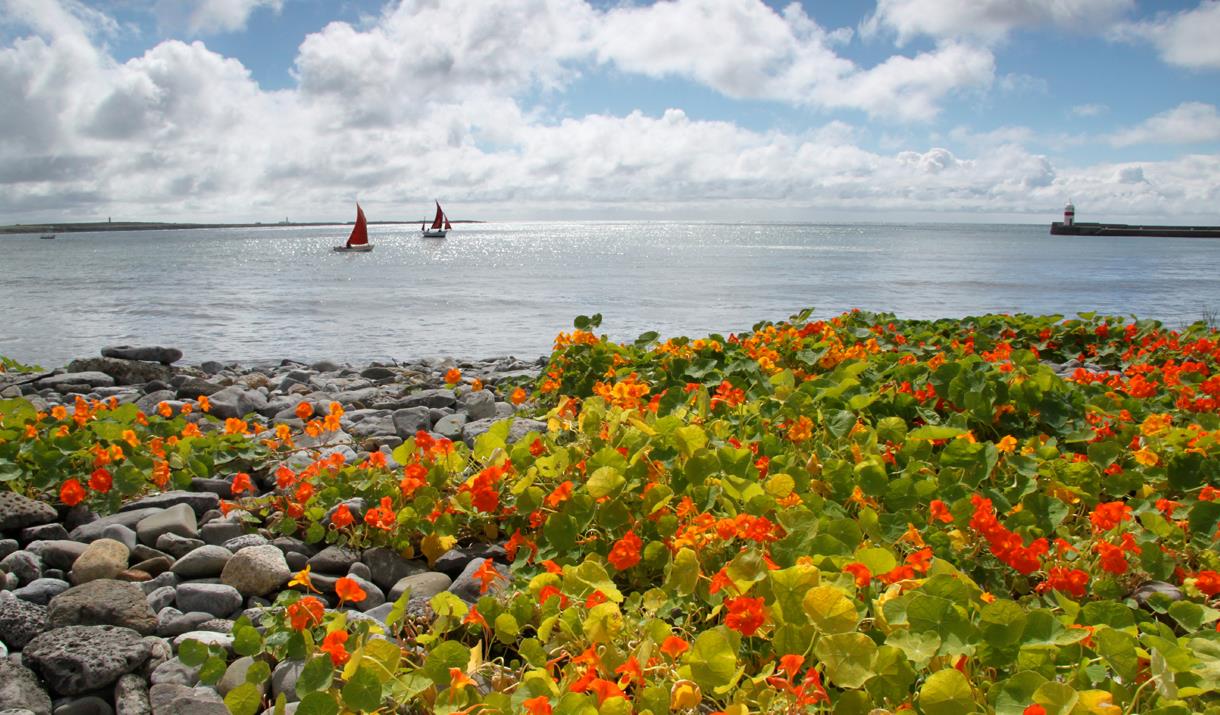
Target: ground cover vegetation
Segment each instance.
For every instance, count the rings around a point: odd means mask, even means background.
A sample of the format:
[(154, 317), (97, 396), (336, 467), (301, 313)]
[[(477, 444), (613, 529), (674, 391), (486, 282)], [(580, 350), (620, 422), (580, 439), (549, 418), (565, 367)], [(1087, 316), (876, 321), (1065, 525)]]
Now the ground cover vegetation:
[[(468, 446), (420, 433), (392, 451), (347, 464), (318, 450), (344, 419), (338, 404), (322, 415), (302, 404), (303, 431), (236, 419), (199, 423), (168, 407), (146, 416), (131, 406), (84, 401), (41, 415), (22, 399), (0, 401), (0, 477), (9, 489), (107, 512), (140, 493), (187, 484), (192, 476), (231, 476), (236, 508), (255, 526), (318, 543), (387, 547), (432, 561), (456, 544), (504, 542), (511, 565), (483, 562), (481, 598), (471, 604), (446, 591), (431, 600), (435, 620), (406, 617), (404, 595), (383, 625), (324, 607), (304, 570), (261, 622), (237, 621), (233, 653), (188, 642), (178, 655), (214, 681), (236, 655), (255, 655), (260, 663), (225, 701), (239, 715), (268, 707), (257, 686), (279, 658), (303, 658), (298, 715), (383, 710), (448, 713), (869, 713), (1220, 713), (1220, 552), (1220, 334), (1200, 323), (1174, 332), (1154, 322), (1089, 315), (1072, 318), (997, 315), (927, 322), (853, 311), (824, 321), (806, 313), (738, 335), (662, 340), (653, 333), (623, 345), (595, 335), (601, 318), (578, 318), (573, 332), (560, 334), (542, 378), (513, 397), (534, 402), (549, 428), (512, 442), (504, 422)], [(246, 496), (250, 476), (276, 480), (273, 494)], [(360, 588), (341, 579), (335, 590), (345, 604), (362, 600)], [(360, 514), (340, 505), (356, 496), (372, 507)]]

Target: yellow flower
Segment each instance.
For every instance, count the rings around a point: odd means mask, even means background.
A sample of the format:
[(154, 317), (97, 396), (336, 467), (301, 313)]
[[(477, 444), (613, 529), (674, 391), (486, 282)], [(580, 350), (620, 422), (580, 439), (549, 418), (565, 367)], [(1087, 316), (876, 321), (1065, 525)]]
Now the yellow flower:
[(1159, 458), (1157, 454), (1146, 447), (1144, 447), (1135, 452), (1133, 456), (1136, 461), (1141, 464), (1147, 466), (1156, 466), (1159, 462)]
[(1017, 444), (1017, 440), (1011, 435), (1006, 435), (995, 445), (1000, 452), (1009, 453), (1013, 452)]
[(301, 571), (296, 572), (288, 584), (289, 587), (300, 585), (307, 590), (315, 593), (319, 592), (312, 584), (310, 574), (311, 567), (307, 564)]
[(1172, 416), (1166, 413), (1149, 415), (1142, 423), (1140, 429), (1141, 433), (1145, 436), (1152, 436), (1160, 434), (1166, 431), (1170, 428), (1172, 421)]

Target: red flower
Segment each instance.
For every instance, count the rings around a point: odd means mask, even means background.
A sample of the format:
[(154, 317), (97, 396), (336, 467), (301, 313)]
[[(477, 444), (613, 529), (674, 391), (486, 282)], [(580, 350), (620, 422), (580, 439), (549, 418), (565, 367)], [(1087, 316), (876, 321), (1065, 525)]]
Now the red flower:
[(1084, 598), (1089, 579), (1088, 573), (1080, 569), (1070, 569), (1063, 567), (1052, 567), (1048, 572), (1048, 578), (1036, 588), (1040, 591), (1054, 590), (1066, 593), (1076, 598)]
[(867, 587), (872, 578), (871, 572), (866, 565), (858, 562), (854, 562), (843, 565), (842, 571), (852, 575), (858, 588), (863, 588)]
[(354, 522), (354, 518), (347, 504), (343, 502), (335, 511), (332, 515), (331, 520), (332, 525), (338, 529), (342, 529), (348, 527)]
[(1199, 571), (1195, 576), (1195, 586), (1202, 592), (1210, 598), (1217, 596), (1220, 592), (1220, 572), (1212, 570)]
[(552, 715), (552, 707), (549, 703), (549, 700), (544, 694), (536, 697), (527, 699), (522, 702), (522, 706), (528, 715)]
[(90, 488), (100, 493), (109, 493), (113, 483), (111, 474), (106, 470), (102, 468), (97, 468), (91, 475), (88, 483)]
[(671, 658), (675, 660), (690, 648), (689, 643), (680, 637), (670, 635), (662, 643), (660, 647), (660, 651)]
[(573, 486), (572, 481), (565, 481), (554, 489), (544, 500), (547, 507), (554, 508), (571, 497)]
[(557, 586), (548, 584), (540, 589), (538, 595), (538, 600), (540, 605), (544, 605), (550, 598), (556, 597), (560, 598), (560, 608), (563, 609), (567, 607), (569, 600)]
[(545, 453), (546, 449), (545, 445), (540, 438), (536, 438), (531, 444), (529, 448), (531, 455), (538, 457)]
[(1023, 709), (1023, 715), (1048, 715), (1045, 707), (1039, 704), (1033, 704)]
[(246, 492), (253, 492), (254, 489), (251, 480), (250, 475), (244, 472), (240, 472), (234, 475), (231, 485), (231, 490), (232, 494), (237, 495)]
[(1106, 542), (1099, 542), (1095, 547), (1095, 552), (1099, 554), (1100, 558), (1100, 565), (1103, 570), (1116, 575), (1121, 575), (1126, 573), (1128, 569), (1128, 565), (1124, 549)]
[(480, 593), (486, 593), (494, 581), (498, 579), (507, 580), (506, 577), (497, 570), (495, 563), (492, 559), (484, 559), (479, 568), (474, 572), (473, 576), (480, 581)]
[(946, 504), (942, 500), (936, 499), (930, 503), (930, 512), (932, 518), (943, 523), (949, 523), (955, 520)]
[(349, 634), (344, 630), (339, 630), (328, 634), (324, 639), (322, 644), (318, 649), (329, 654), (332, 660), (332, 664), (336, 667), (342, 665), (349, 659), (350, 655), (343, 644), (348, 640)]
[(608, 557), (608, 561), (618, 570), (625, 570), (637, 564), (641, 560), (640, 551), (643, 544), (641, 539), (632, 531), (628, 532), (614, 544)]
[(324, 613), (324, 606), (320, 600), (312, 596), (307, 596), (288, 606), (286, 610), (292, 629), (300, 631), (320, 623)]
[(358, 603), (366, 599), (367, 594), (355, 580), (349, 577), (340, 577), (335, 584), (335, 592), (339, 596), (341, 603), (348, 601)]
[(1097, 504), (1089, 518), (1097, 532), (1102, 532), (1110, 530), (1122, 522), (1131, 518), (1131, 508), (1121, 501), (1114, 501)]
[(746, 636), (751, 636), (763, 625), (766, 619), (764, 608), (765, 600), (761, 597), (739, 596), (725, 600), (725, 604), (728, 614), (724, 624)]
[(71, 507), (76, 505), (83, 501), (87, 493), (84, 488), (76, 478), (66, 480), (60, 489), (60, 499), (66, 505)]

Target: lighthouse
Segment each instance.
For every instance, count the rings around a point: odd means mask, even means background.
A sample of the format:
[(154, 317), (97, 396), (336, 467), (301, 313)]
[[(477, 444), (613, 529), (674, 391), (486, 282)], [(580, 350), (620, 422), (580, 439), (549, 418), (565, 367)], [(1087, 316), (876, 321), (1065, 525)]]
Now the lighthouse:
[(1063, 222), (1064, 226), (1072, 226), (1074, 223), (1075, 208), (1070, 198), (1064, 209), (1064, 218)]

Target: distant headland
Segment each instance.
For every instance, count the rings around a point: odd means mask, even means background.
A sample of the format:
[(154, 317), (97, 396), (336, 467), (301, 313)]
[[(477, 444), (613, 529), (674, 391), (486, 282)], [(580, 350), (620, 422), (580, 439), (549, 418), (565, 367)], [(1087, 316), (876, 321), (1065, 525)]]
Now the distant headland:
[[(209, 229), (228, 228), (305, 227), (314, 227), (344, 225), (351, 225), (352, 222), (293, 222), (285, 221), (269, 223), (182, 223), (160, 222), (106, 221), (98, 222), (19, 224), (0, 226), (0, 234), (52, 234), (82, 232), (121, 231)], [(428, 223), (431, 219), (417, 219), (397, 221), (368, 221), (369, 225), (413, 224)], [(452, 224), (471, 224), (484, 222), (475, 220), (451, 220)]]

